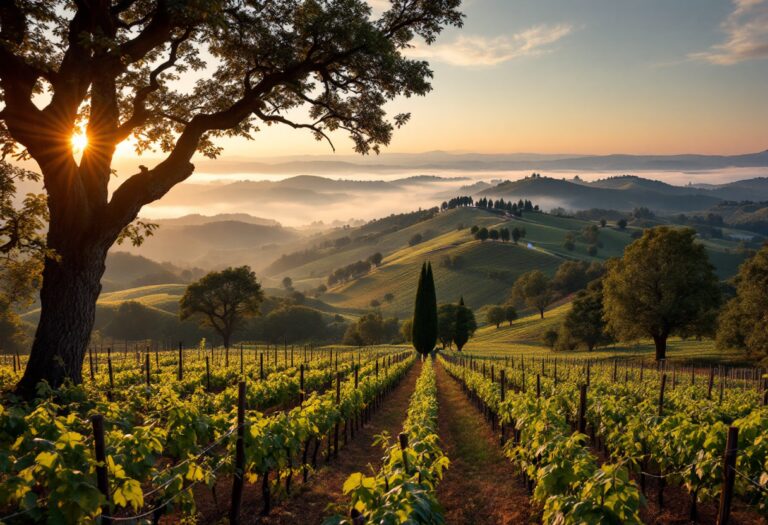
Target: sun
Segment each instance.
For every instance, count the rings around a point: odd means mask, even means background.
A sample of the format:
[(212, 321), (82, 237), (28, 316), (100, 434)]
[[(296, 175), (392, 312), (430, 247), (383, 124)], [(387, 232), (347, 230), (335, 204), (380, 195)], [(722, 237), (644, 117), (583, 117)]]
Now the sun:
[(71, 140), (71, 144), (74, 151), (83, 151), (88, 144), (88, 139), (86, 133), (79, 132), (72, 135)]

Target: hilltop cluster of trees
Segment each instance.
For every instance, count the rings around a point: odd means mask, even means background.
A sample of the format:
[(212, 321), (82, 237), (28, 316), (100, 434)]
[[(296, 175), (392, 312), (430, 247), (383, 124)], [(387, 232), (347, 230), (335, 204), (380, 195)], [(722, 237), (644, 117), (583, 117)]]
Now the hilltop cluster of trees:
[(520, 199), (519, 201), (515, 202), (511, 200), (506, 201), (502, 198), (496, 200), (483, 197), (475, 201), (471, 196), (458, 196), (442, 202), (440, 209), (443, 211), (460, 207), (469, 207), (474, 206), (481, 209), (501, 211), (520, 217), (525, 212), (539, 211), (539, 206), (534, 204), (529, 200)]
[(539, 211), (539, 205), (534, 205), (531, 201), (520, 199), (518, 202), (506, 201), (502, 198), (497, 200), (489, 199), (484, 197), (475, 201), (475, 206), (479, 208), (484, 209), (504, 211), (518, 217), (522, 216), (523, 212), (528, 212)]
[(441, 210), (444, 211), (448, 209), (453, 209), (459, 207), (470, 207), (474, 205), (473, 197), (469, 196), (458, 196), (460, 197), (455, 197), (443, 202), (441, 205)]
[(489, 229), (485, 227), (479, 227), (475, 225), (471, 227), (470, 232), (474, 238), (481, 241), (489, 240), (500, 240), (504, 242), (507, 242), (511, 240), (516, 243), (527, 234), (524, 227), (515, 227), (511, 230), (505, 227), (498, 229)]

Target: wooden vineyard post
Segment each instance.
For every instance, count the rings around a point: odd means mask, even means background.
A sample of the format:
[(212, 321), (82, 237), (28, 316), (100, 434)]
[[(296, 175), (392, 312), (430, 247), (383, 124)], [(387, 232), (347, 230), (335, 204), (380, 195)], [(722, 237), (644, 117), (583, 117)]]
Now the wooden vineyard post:
[[(334, 431), (334, 456), (338, 456), (339, 442), (339, 421), (337, 420), (335, 424)], [(336, 405), (339, 406), (340, 404), (340, 393), (341, 377), (341, 373), (337, 371), (336, 382)], [(337, 355), (338, 358), (338, 352)]]
[(663, 414), (664, 400), (664, 396), (667, 379), (666, 373), (664, 373), (661, 378), (661, 382), (659, 395), (658, 408), (658, 414), (660, 418)]
[(147, 354), (145, 354), (145, 365), (146, 379), (146, 383), (147, 387), (151, 387), (150, 363), (150, 356), (147, 352)]
[(505, 424), (501, 420), (501, 404), (503, 404), (505, 400), (506, 380), (505, 369), (502, 368), (500, 371), (500, 407), (499, 413), (500, 425), (500, 444), (503, 445), (505, 440)]
[(399, 442), (402, 454), (404, 470), (407, 476), (409, 472), (409, 466), (406, 451), (408, 447), (408, 437), (407, 433), (399, 433)]
[(718, 512), (717, 525), (727, 525), (729, 521), (735, 478), (735, 471), (736, 459), (738, 448), (738, 428), (731, 426), (728, 430), (726, 445), (723, 460), (723, 481), (721, 490), (719, 507)]
[[(98, 463), (96, 467), (97, 485), (99, 490), (105, 498), (107, 503), (102, 509), (102, 516), (108, 515), (109, 511), (109, 504), (110, 496), (108, 482), (108, 475), (106, 461), (104, 434), (104, 422), (102, 414), (96, 414), (91, 418), (92, 423), (94, 439), (95, 458)], [(107, 524), (111, 523), (111, 519), (107, 517), (102, 517), (101, 524)]]
[(579, 433), (586, 434), (586, 421), (587, 399), (587, 385), (583, 383), (580, 387), (580, 399), (578, 415), (577, 429)]
[(112, 362), (111, 357), (108, 356), (107, 359), (108, 373), (109, 379), (109, 383), (108, 400), (112, 401), (113, 392), (114, 388), (114, 380)]
[(178, 372), (177, 376), (179, 381), (183, 381), (183, 355), (182, 342), (179, 342), (178, 351)]
[(90, 346), (88, 347), (89, 363), (90, 377), (91, 381), (94, 381), (95, 379), (94, 365), (92, 348)]
[(244, 481), (243, 483), (245, 464), (244, 433), (245, 419), (246, 382), (240, 381), (238, 385), (237, 434), (235, 456), (235, 468), (232, 489), (232, 497), (230, 511), (230, 524), (235, 525), (240, 524), (240, 511)]
[[(768, 385), (764, 384), (764, 388), (762, 402), (762, 406), (768, 406)], [(768, 380), (765, 380), (766, 383), (768, 383)]]
[(710, 367), (710, 372), (709, 377), (708, 388), (707, 399), (711, 401), (711, 397), (714, 380), (714, 367)]
[(260, 380), (264, 380), (264, 352), (260, 353)]
[(725, 383), (724, 379), (721, 374), (719, 385), (719, 404), (723, 404), (722, 403), (724, 395), (724, 389)]
[(304, 377), (305, 371), (304, 364), (300, 364), (300, 404), (303, 404), (305, 400), (305, 381)]
[(537, 374), (536, 379), (536, 395), (537, 399), (539, 399), (541, 395), (541, 387), (540, 374)]
[(209, 356), (205, 355), (206, 376), (206, 388), (209, 393), (211, 391), (210, 370), (210, 361)]

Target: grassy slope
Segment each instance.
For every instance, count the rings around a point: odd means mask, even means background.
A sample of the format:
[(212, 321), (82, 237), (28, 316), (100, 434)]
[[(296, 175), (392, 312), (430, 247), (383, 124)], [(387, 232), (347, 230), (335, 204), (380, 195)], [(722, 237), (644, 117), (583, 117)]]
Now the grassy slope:
[[(382, 310), (387, 314), (404, 318), (410, 315), (420, 266), (426, 259), (432, 262), (439, 303), (457, 301), (461, 295), (470, 307), (479, 308), (486, 304), (504, 301), (511, 285), (519, 275), (532, 268), (538, 268), (552, 275), (562, 259), (539, 249), (529, 249), (521, 244), (475, 241), (466, 229), (445, 234), (416, 246), (402, 249), (385, 258), (381, 267), (361, 278), (334, 289), (324, 299), (335, 305), (360, 308), (367, 306), (373, 298), (383, 303), (385, 293), (393, 293), (396, 299), (390, 304), (384, 304)], [(458, 269), (451, 269), (440, 266), (440, 259), (445, 255), (462, 257), (463, 265)]]
[(382, 236), (375, 242), (368, 242), (355, 245), (334, 252), (320, 259), (273, 276), (277, 282), (286, 275), (292, 277), (296, 284), (304, 283), (314, 285), (324, 283), (328, 275), (335, 269), (357, 261), (366, 259), (376, 251), (386, 255), (408, 246), (408, 241), (416, 234), (423, 234), (432, 232), (433, 236), (456, 230), (459, 224), (463, 224), (468, 227), (475, 223), (481, 226), (488, 226), (498, 223), (498, 219), (494, 215), (472, 209), (463, 208), (440, 214), (429, 220), (421, 222)]
[[(382, 237), (376, 247), (386, 255), (382, 265), (364, 277), (331, 289), (322, 299), (341, 308), (366, 308), (373, 299), (379, 301), (385, 314), (404, 318), (410, 315), (419, 267), (425, 259), (433, 263), (439, 302), (457, 301), (462, 294), (469, 306), (476, 309), (504, 301), (515, 278), (526, 271), (540, 269), (551, 275), (566, 257), (589, 261), (621, 256), (625, 246), (633, 240), (631, 235), (636, 229), (631, 227), (623, 231), (611, 226), (600, 229), (600, 240), (603, 246), (595, 257), (587, 255), (587, 245), (578, 239), (578, 233), (591, 222), (539, 213), (528, 213), (521, 219), (509, 219), (477, 209), (461, 208), (441, 214), (430, 220)], [(735, 252), (736, 242), (708, 239), (705, 244), (721, 278), (727, 278), (734, 274), (744, 256)], [(460, 231), (455, 228), (459, 223), (467, 227), (475, 224), (492, 228), (525, 227), (526, 237), (519, 245), (489, 241), (483, 243), (473, 240), (468, 228)], [(325, 259), (303, 267), (303, 271), (312, 268), (316, 275), (322, 268), (340, 266), (354, 260), (345, 258), (354, 252), (346, 251), (335, 255), (331, 265)], [(439, 262), (444, 255), (460, 255), (464, 260), (464, 266), (457, 270), (442, 267)], [(413, 234), (427, 230), (443, 233), (410, 248), (407, 243)], [(570, 230), (577, 235), (576, 250), (568, 251), (562, 247), (565, 236)], [(393, 303), (384, 303), (383, 298), (388, 292), (395, 295)]]
[[(511, 326), (503, 325), (498, 329), (494, 326), (481, 326), (465, 348), (465, 352), (481, 354), (496, 354), (538, 356), (565, 358), (606, 358), (616, 356), (636, 359), (641, 358), (649, 360), (654, 359), (654, 348), (651, 341), (640, 341), (636, 343), (619, 343), (603, 348), (597, 349), (590, 353), (585, 350), (580, 350), (573, 352), (552, 352), (541, 340), (543, 334), (548, 330), (557, 328), (570, 308), (571, 304), (566, 303), (546, 312), (543, 321), (537, 313), (522, 317)], [(667, 357), (675, 361), (708, 362), (729, 361), (738, 362), (743, 361), (743, 356), (736, 352), (723, 352), (716, 349), (712, 340), (682, 340), (678, 338), (670, 338), (668, 345)]]

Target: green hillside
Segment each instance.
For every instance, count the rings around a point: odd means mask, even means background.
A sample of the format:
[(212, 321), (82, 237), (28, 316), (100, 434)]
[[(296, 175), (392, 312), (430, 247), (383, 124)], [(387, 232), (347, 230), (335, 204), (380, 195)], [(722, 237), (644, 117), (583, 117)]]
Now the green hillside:
[[(277, 282), (285, 276), (291, 276), (297, 285), (302, 283), (313, 286), (324, 282), (329, 274), (335, 269), (359, 260), (364, 260), (374, 253), (379, 252), (386, 256), (408, 245), (408, 241), (416, 234), (420, 234), (429, 240), (450, 231), (456, 231), (459, 225), (469, 226), (476, 224), (489, 227), (498, 223), (498, 218), (492, 214), (471, 208), (460, 208), (438, 214), (432, 218), (380, 236), (369, 242), (357, 242), (341, 249), (334, 250), (319, 259), (272, 276)], [(349, 230), (346, 234), (353, 238), (370, 233), (370, 228), (366, 226)], [(336, 232), (335, 237), (340, 236)]]
[(174, 314), (178, 313), (179, 301), (187, 286), (183, 284), (168, 284), (166, 285), (153, 285), (134, 288), (103, 294), (101, 295), (97, 304), (102, 305), (118, 305), (123, 302), (130, 301), (137, 301), (146, 306), (150, 306)]
[[(346, 246), (325, 248), (317, 259), (282, 273), (269, 276), (259, 275), (265, 287), (277, 287), (283, 276), (290, 276), (298, 289), (309, 289), (325, 283), (329, 274), (336, 269), (381, 252), (384, 256), (382, 264), (363, 276), (331, 288), (317, 300), (307, 297), (308, 305), (327, 314), (353, 318), (379, 304), (384, 315), (404, 319), (411, 316), (418, 270), (424, 260), (432, 261), (439, 302), (456, 302), (460, 297), (482, 317), (485, 306), (505, 302), (514, 281), (524, 272), (537, 268), (551, 276), (562, 262), (568, 259), (580, 259), (588, 262), (621, 256), (624, 249), (642, 229), (634, 226), (621, 230), (612, 224), (599, 229), (600, 248), (595, 256), (588, 255), (588, 245), (580, 236), (583, 229), (596, 222), (530, 211), (519, 219), (477, 208), (457, 208), (433, 215), (393, 216), (358, 227), (338, 230), (316, 237), (324, 242), (346, 235), (352, 240)], [(102, 294), (98, 304), (103, 307), (113, 307), (131, 299), (176, 316), (178, 310), (178, 302), (185, 289), (185, 284), (162, 284), (136, 287)], [(725, 239), (702, 239), (721, 279), (732, 277), (745, 256), (737, 241), (739, 230), (724, 230)], [(474, 225), (490, 228), (524, 228), (527, 234), (519, 243), (475, 240), (469, 229)], [(575, 248), (570, 252), (562, 244), (569, 231), (576, 237)], [(35, 322), (40, 312), (34, 310), (25, 314), (24, 320)], [(409, 241), (418, 233), (425, 240), (410, 247)], [(282, 295), (283, 290), (269, 289), (269, 295)], [(653, 223), (666, 223), (663, 218)]]
[[(289, 272), (294, 281), (317, 284), (325, 282), (326, 276), (334, 269), (366, 257), (377, 250), (385, 256), (382, 265), (363, 277), (331, 288), (322, 299), (335, 306), (359, 309), (369, 307), (372, 301), (379, 301), (383, 313), (404, 318), (410, 315), (419, 267), (425, 259), (433, 263), (439, 302), (457, 301), (462, 294), (468, 305), (476, 309), (505, 300), (515, 279), (527, 270), (540, 269), (551, 276), (565, 259), (581, 259), (587, 261), (603, 261), (608, 258), (621, 256), (625, 248), (642, 229), (633, 227), (622, 230), (610, 225), (599, 230), (600, 247), (595, 257), (588, 254), (588, 245), (580, 237), (580, 231), (595, 222), (541, 213), (527, 213), (521, 218), (512, 218), (476, 208), (457, 208), (437, 215), (433, 218), (381, 237), (375, 246), (340, 251)], [(744, 257), (735, 240), (709, 239), (703, 241), (721, 279), (733, 276)], [(481, 242), (474, 239), (469, 229), (472, 224), (492, 228), (525, 228), (526, 236), (516, 245), (510, 242), (490, 241)], [(563, 242), (568, 231), (576, 236), (575, 248), (572, 252), (563, 247)], [(414, 234), (428, 232), (426, 241), (410, 247), (407, 242)], [(460, 267), (447, 267), (442, 262), (446, 257), (462, 259)], [(394, 294), (392, 302), (384, 302), (385, 294)]]
[[(456, 302), (462, 295), (470, 308), (479, 308), (486, 304), (504, 301), (512, 284), (517, 277), (532, 268), (539, 268), (551, 275), (562, 261), (559, 257), (538, 249), (530, 249), (521, 244), (477, 241), (471, 238), (468, 229), (443, 235), (414, 247), (404, 248), (385, 258), (382, 266), (363, 277), (334, 289), (324, 299), (335, 305), (360, 308), (368, 306), (373, 299), (382, 303), (382, 310), (387, 314), (405, 318), (411, 314), (419, 268), (425, 259), (432, 261), (438, 302)], [(460, 268), (449, 268), (441, 265), (440, 261), (445, 257), (461, 257), (462, 261)], [(390, 303), (385, 303), (383, 299), (386, 293), (392, 293), (395, 299)]]
[[(537, 314), (532, 314), (515, 321), (511, 327), (505, 324), (498, 329), (494, 326), (485, 325), (480, 328), (463, 350), (468, 353), (521, 356), (531, 357), (584, 358), (592, 358), (599, 359), (615, 357), (653, 361), (654, 357), (654, 346), (651, 340), (634, 343), (617, 343), (589, 352), (585, 350), (562, 352), (553, 352), (541, 340), (544, 333), (551, 328), (556, 330), (571, 307), (569, 302), (546, 312), (543, 321)], [(667, 351), (668, 359), (677, 362), (694, 362), (699, 363), (727, 361), (733, 363), (738, 363), (744, 360), (744, 354), (736, 352), (726, 352), (716, 349), (713, 341), (709, 339), (700, 340), (690, 339), (670, 338)]]

